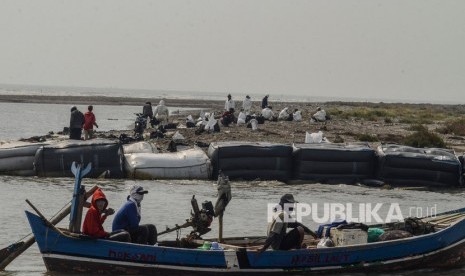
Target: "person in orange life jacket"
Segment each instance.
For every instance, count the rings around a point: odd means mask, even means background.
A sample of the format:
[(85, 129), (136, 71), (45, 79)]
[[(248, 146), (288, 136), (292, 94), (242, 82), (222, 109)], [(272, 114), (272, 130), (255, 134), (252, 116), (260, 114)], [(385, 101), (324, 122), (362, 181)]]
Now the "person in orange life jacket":
[(145, 244), (154, 245), (157, 241), (157, 230), (154, 224), (148, 224), (140, 225), (141, 215), (141, 202), (144, 198), (144, 194), (149, 192), (142, 187), (138, 185), (134, 185), (130, 191), (130, 195), (127, 197), (127, 201), (123, 205), (117, 212), (113, 221), (112, 228), (113, 231), (121, 230), (125, 230), (130, 233), (132, 242), (141, 244)]
[[(270, 245), (275, 250), (281, 250), (300, 249), (305, 233), (311, 234), (314, 238), (318, 238), (316, 234), (304, 225), (298, 222), (286, 222), (284, 216), (290, 216), (288, 212), (292, 212), (293, 208), (288, 208), (289, 204), (293, 205), (297, 203), (292, 194), (286, 194), (281, 197), (279, 204), (280, 208), (276, 208), (276, 213), (274, 214), (273, 219), (268, 228), (268, 236), (263, 247), (258, 250), (259, 253), (264, 252)], [(287, 228), (292, 228), (292, 230), (286, 233)]]
[(107, 208), (108, 204), (108, 201), (102, 190), (99, 188), (94, 192), (91, 203), (91, 206), (87, 212), (82, 228), (82, 233), (91, 237), (96, 238), (100, 238), (113, 240), (117, 241), (128, 242), (130, 241), (130, 236), (128, 232), (124, 231), (120, 231), (109, 233), (104, 230), (103, 225), (104, 222), (108, 216), (114, 214), (114, 210), (111, 208)]
[(98, 129), (98, 125), (97, 125), (95, 116), (93, 112), (93, 107), (94, 106), (90, 105), (88, 107), (88, 113), (87, 111), (84, 115), (84, 123), (83, 127), (84, 131), (84, 140), (92, 139), (93, 137), (93, 126), (96, 126)]

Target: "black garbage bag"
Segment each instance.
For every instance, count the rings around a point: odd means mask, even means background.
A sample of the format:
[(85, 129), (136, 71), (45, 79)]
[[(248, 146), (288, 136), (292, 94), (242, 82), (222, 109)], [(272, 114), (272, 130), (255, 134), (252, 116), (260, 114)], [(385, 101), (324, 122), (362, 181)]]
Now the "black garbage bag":
[(150, 134), (150, 137), (151, 139), (164, 138), (165, 135), (160, 131), (158, 130), (154, 131), (153, 130)]

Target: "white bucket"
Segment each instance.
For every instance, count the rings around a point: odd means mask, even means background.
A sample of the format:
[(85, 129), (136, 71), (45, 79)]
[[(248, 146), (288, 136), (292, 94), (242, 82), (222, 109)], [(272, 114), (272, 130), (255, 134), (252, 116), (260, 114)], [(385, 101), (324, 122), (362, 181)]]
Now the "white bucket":
[(252, 130), (257, 130), (258, 128), (258, 121), (255, 119), (253, 119), (250, 121), (252, 126)]

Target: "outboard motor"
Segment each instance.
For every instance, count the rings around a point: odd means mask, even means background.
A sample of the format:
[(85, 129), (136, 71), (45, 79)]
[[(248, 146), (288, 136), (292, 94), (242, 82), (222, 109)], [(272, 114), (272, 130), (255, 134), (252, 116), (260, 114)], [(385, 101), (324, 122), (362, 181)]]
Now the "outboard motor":
[(193, 232), (198, 234), (199, 237), (209, 232), (211, 229), (209, 228), (213, 220), (214, 212), (213, 205), (210, 201), (206, 201), (202, 203), (202, 209), (199, 209), (197, 201), (194, 195), (191, 200), (191, 204), (193, 208), (191, 215), (192, 226), (194, 230)]
[(192, 208), (191, 212), (191, 216), (188, 220), (187, 218), (185, 223), (181, 225), (176, 224), (175, 227), (169, 228), (167, 226), (166, 230), (158, 233), (158, 236), (171, 232), (176, 231), (183, 228), (192, 227), (193, 229), (189, 235), (187, 235), (187, 240), (200, 239), (202, 235), (203, 235), (211, 231), (210, 227), (215, 215), (214, 207), (211, 201), (205, 201), (201, 204), (202, 210), (199, 206), (197, 200), (193, 194), (191, 201)]

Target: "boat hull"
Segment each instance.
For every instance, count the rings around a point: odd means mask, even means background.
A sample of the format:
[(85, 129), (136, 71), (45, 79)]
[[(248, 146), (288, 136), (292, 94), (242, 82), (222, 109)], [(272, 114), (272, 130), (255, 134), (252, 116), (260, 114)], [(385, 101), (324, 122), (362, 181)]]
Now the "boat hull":
[(325, 268), (277, 269), (264, 270), (260, 269), (242, 269), (238, 270), (224, 269), (205, 269), (194, 267), (184, 268), (159, 265), (137, 264), (126, 262), (98, 260), (82, 257), (76, 257), (61, 255), (43, 254), (43, 259), (48, 271), (63, 272), (102, 274), (135, 275), (216, 275), (220, 274), (237, 275), (253, 274), (257, 275), (264, 274), (271, 274), (280, 275), (286, 272), (300, 274), (342, 273), (355, 272), (387, 272), (404, 270), (444, 268), (451, 268), (465, 266), (465, 245), (463, 243), (446, 250), (435, 253), (425, 257), (385, 263), (360, 265), (351, 267), (329, 267)]
[(250, 274), (299, 274), (351, 272), (373, 272), (433, 268), (451, 268), (465, 265), (465, 223), (463, 219), (450, 227), (435, 233), (400, 240), (342, 247), (307, 249), (284, 251), (267, 251), (260, 254), (243, 249), (218, 251), (141, 245), (96, 239), (70, 237), (48, 227), (36, 215), (26, 212), (38, 245), (48, 271), (87, 273), (97, 274), (142, 275), (180, 274), (185, 275)]
[(389, 261), (376, 264), (361, 264), (357, 266), (317, 268), (285, 269), (270, 269), (266, 270), (258, 269), (242, 269), (238, 270), (224, 269), (208, 269), (193, 267), (173, 267), (161, 265), (136, 264), (129, 262), (122, 262), (106, 260), (98, 260), (82, 257), (47, 254), (43, 254), (43, 259), (48, 271), (62, 272), (67, 273), (71, 272), (79, 273), (133, 275), (216, 275), (220, 273), (224, 273), (229, 275), (262, 274), (271, 274), (280, 275), (284, 273), (309, 274), (361, 272), (388, 272), (404, 270), (408, 270), (432, 268), (451, 268), (465, 266), (465, 242), (449, 248), (420, 258), (407, 258), (403, 260)]

